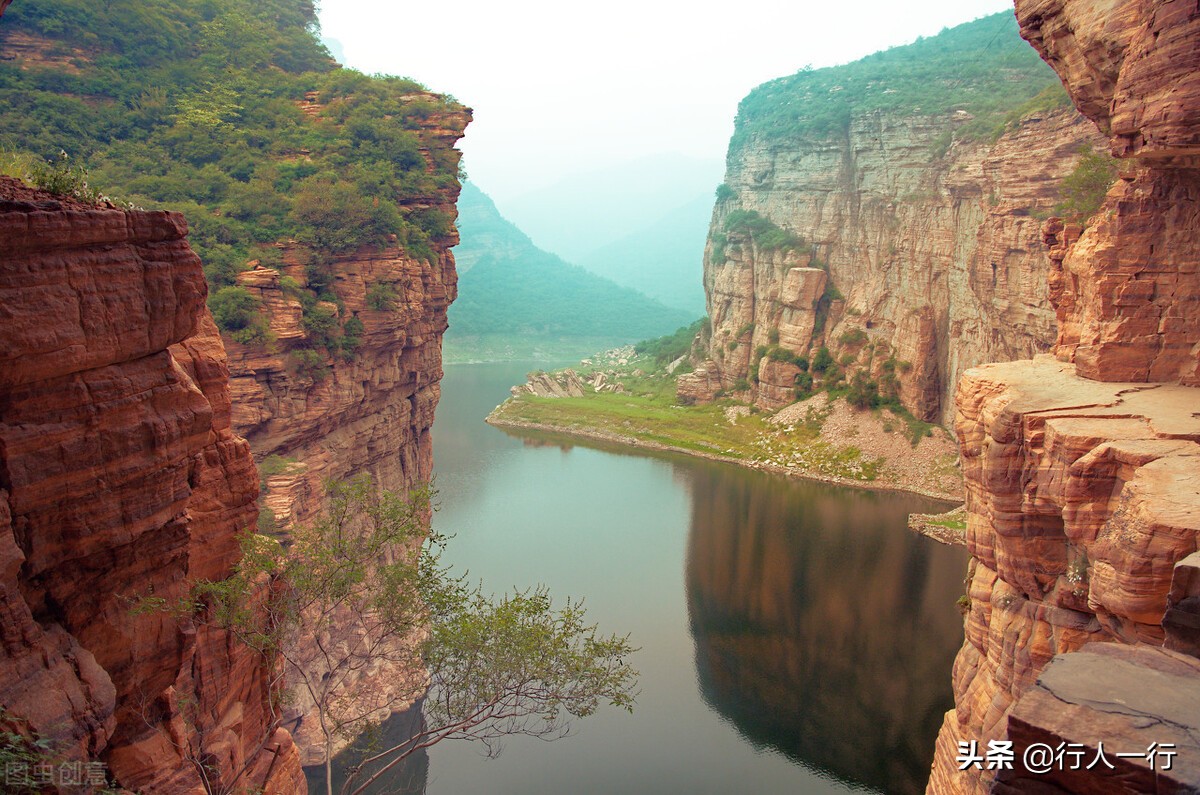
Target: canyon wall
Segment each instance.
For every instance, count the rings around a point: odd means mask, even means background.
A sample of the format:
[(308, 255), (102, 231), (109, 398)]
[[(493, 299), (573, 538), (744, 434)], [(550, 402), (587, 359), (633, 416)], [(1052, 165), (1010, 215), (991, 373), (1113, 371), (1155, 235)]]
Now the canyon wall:
[(198, 615), (136, 609), (144, 596), (171, 604), (188, 597), (193, 581), (227, 577), (240, 555), (237, 535), (255, 523), (258, 482), (248, 444), (232, 431), (225, 351), (205, 303), (207, 289), (199, 260), (186, 244), (186, 223), (180, 214), (96, 208), (33, 191), (6, 177), (0, 180), (0, 413), (0, 728), (49, 741), (51, 750), (40, 761), (99, 764), (120, 786), (142, 793), (204, 792), (209, 785), (293, 793), (303, 786), (297, 750), (273, 713), (272, 675), (254, 654)]
[[(267, 342), (243, 346), (228, 336), (233, 428), (248, 440), (257, 461), (264, 462), (261, 530), (285, 532), (293, 523), (313, 521), (322, 511), (326, 483), (368, 474), (379, 488), (401, 492), (433, 478), (431, 431), (442, 376), (441, 339), (447, 327), (447, 310), (456, 293), (457, 276), (450, 248), (459, 240), (452, 224), (424, 253), (409, 252), (399, 240), (384, 248), (367, 247), (335, 256), (313, 251), (295, 243), (280, 243), (282, 265), (278, 269), (259, 265), (239, 274), (236, 281), (257, 299), (271, 332)], [(455, 169), (460, 155), (453, 147), (470, 120), (470, 110), (452, 105), (426, 119), (419, 134), (428, 173)], [(321, 346), (316, 328), (307, 322), (301, 296), (314, 272), (331, 276), (327, 290), (338, 300), (318, 302), (345, 335), (358, 337), (357, 346), (336, 350)], [(302, 697), (288, 709), (289, 723), (308, 765), (323, 761), (323, 740)], [(454, 184), (427, 194), (402, 197), (401, 206), (409, 212), (437, 212), (453, 219), (459, 186)], [(308, 112), (318, 116), (322, 109), (314, 101)], [(358, 335), (349, 334), (352, 324), (361, 324)], [(413, 94), (414, 101), (435, 96)]]
[[(1076, 104), (1108, 138), (1112, 154), (1124, 159), (1118, 180), (1085, 228), (1052, 219), (1046, 224), (1050, 294), (1059, 324), (1054, 356), (969, 369), (958, 386), (956, 420), (967, 490), (967, 543), (972, 556), (966, 636), (953, 671), (956, 709), (947, 714), (939, 739), (929, 792), (1194, 792), (1200, 790), (1200, 664), (1200, 554), (1200, 181), (1200, 8), (1175, 0), (1118, 0), (1100, 5), (1063, 0), (1016, 0), (1021, 32), (1059, 73)], [(1077, 743), (1084, 764), (1096, 758), (1102, 742), (1112, 763), (1084, 770), (1069, 759), (1040, 772), (1020, 763), (1031, 743)], [(1018, 764), (998, 772), (961, 760), (964, 747), (1012, 740)], [(1152, 743), (1169, 744), (1178, 754), (1173, 765), (1145, 753)]]
[[(797, 377), (818, 348), (827, 345), (838, 367), (888, 382), (904, 406), (921, 419), (949, 423), (954, 385), (963, 370), (982, 362), (1023, 358), (1048, 350), (1054, 339), (1054, 312), (1049, 303), (1041, 225), (1059, 199), (1060, 180), (1074, 168), (1081, 147), (1103, 143), (1093, 126), (1072, 109), (1051, 104), (1010, 124), (997, 140), (968, 132), (973, 115), (962, 109), (930, 114), (918, 108), (852, 111), (843, 130), (788, 136), (765, 130), (736, 134), (729, 153), (726, 180), (716, 204), (705, 260), (705, 286), (712, 332), (700, 357), (699, 375), (681, 378), (680, 396), (688, 401), (710, 399), (716, 390), (742, 391), (762, 407), (776, 408), (796, 400)], [(731, 217), (754, 212), (793, 238), (787, 245), (763, 248), (759, 237), (730, 227)], [(762, 354), (775, 345), (783, 356)], [(1007, 28), (1003, 34), (1024, 46)], [(970, 87), (955, 87), (966, 98)]]

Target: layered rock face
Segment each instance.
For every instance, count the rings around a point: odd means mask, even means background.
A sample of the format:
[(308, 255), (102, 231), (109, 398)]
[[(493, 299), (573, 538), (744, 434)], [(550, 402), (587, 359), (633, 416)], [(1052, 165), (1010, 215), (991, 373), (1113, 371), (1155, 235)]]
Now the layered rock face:
[[(257, 459), (278, 455), (293, 462), (286, 472), (267, 479), (265, 499), (283, 528), (290, 521), (311, 519), (320, 509), (324, 482), (369, 473), (382, 488), (401, 491), (432, 476), (431, 427), (441, 379), (441, 337), (447, 326), (446, 311), (456, 294), (457, 276), (450, 248), (459, 240), (454, 229), (432, 243), (430, 257), (411, 254), (398, 243), (385, 249), (367, 248), (333, 258), (291, 244), (283, 246), (282, 269), (257, 268), (240, 274), (237, 282), (258, 297), (275, 339), (270, 344), (247, 346), (228, 340), (234, 429), (249, 441)], [(349, 356), (333, 354), (315, 345), (304, 325), (296, 288), (305, 288), (315, 258), (321, 258), (341, 306), (327, 305), (344, 328), (355, 317), (362, 325), (361, 342)], [(471, 118), (468, 109), (432, 115), (419, 133), (429, 172), (435, 171), (435, 162), (457, 164), (459, 155), (453, 148)], [(454, 218), (458, 184), (438, 192), (404, 199), (406, 209), (435, 210)], [(298, 353), (308, 349), (316, 359), (304, 362)]]
[(1052, 281), (1059, 324), (1058, 356), (1076, 363), (1082, 376), (1100, 380), (1174, 380), (1200, 386), (1200, 266), (1197, 262), (1200, 201), (1196, 191), (1200, 154), (1200, 49), (1197, 45), (1197, 10), (1182, 3), (1120, 2), (1103, 14), (1065, 2), (1030, 2), (1017, 4), (1023, 33), (1062, 77), (1076, 103), (1110, 138), (1112, 152), (1131, 164), (1099, 215), (1081, 239), (1072, 228), (1050, 238), (1055, 247)]
[(186, 224), (179, 214), (92, 208), (27, 190), (14, 181), (0, 177), (0, 339), (0, 566), (0, 721), (6, 728), (47, 738), (63, 760), (101, 762), (119, 785), (140, 792), (204, 792), (204, 782), (290, 793), (303, 784), (296, 747), (272, 714), (271, 672), (263, 669), (261, 659), (197, 616), (135, 609), (144, 596), (172, 603), (188, 597), (193, 581), (227, 577), (240, 554), (237, 535), (255, 524), (258, 483), (248, 444), (231, 430), (225, 351), (204, 303), (207, 291), (199, 260), (185, 243)]
[[(705, 284), (713, 330), (704, 367), (707, 386), (685, 376), (680, 390), (692, 399), (710, 397), (712, 382), (729, 392), (747, 378), (757, 404), (774, 408), (794, 401), (796, 366), (764, 359), (753, 373), (760, 346), (774, 345), (804, 356), (826, 344), (837, 360), (849, 356), (847, 367), (880, 376), (891, 358), (902, 403), (920, 418), (941, 422), (950, 419), (953, 387), (963, 369), (988, 361), (1028, 357), (1048, 349), (1054, 338), (1054, 316), (1045, 285), (1046, 263), (1040, 221), (1058, 201), (1060, 179), (1074, 167), (1080, 146), (1103, 140), (1073, 109), (1061, 109), (1028, 116), (993, 144), (957, 140), (946, 149), (950, 134), (971, 119), (965, 112), (936, 116), (874, 113), (852, 119), (845, 137), (810, 137), (784, 146), (758, 136), (731, 150), (726, 182), (734, 194), (717, 203), (705, 263)], [(721, 252), (715, 244), (734, 209), (755, 211), (804, 241), (803, 250), (764, 251), (744, 237), (730, 235)]]
[(989, 788), (986, 771), (957, 771), (958, 742), (986, 743), (1007, 737), (1009, 714), (1051, 659), (1096, 641), (1162, 646), (1166, 636), (1162, 624), (1177, 562), (1195, 551), (1200, 533), (1200, 424), (1200, 390), (1179, 385), (1092, 381), (1079, 376), (1074, 366), (1045, 356), (1030, 362), (994, 364), (967, 371), (959, 386), (957, 423), (967, 495), (967, 546), (972, 555), (966, 637), (953, 671), (957, 710), (948, 714), (940, 736), (930, 792), (984, 792)]
[[(398, 242), (384, 249), (368, 247), (332, 258), (290, 243), (282, 246), (282, 267), (278, 270), (261, 266), (241, 273), (236, 281), (258, 299), (273, 338), (268, 344), (242, 345), (228, 339), (233, 428), (248, 440), (258, 462), (273, 456), (278, 464), (264, 476), (263, 508), (278, 529), (313, 520), (321, 512), (326, 483), (368, 474), (380, 488), (400, 492), (432, 478), (432, 427), (442, 373), (441, 338), (447, 327), (446, 310), (456, 294), (457, 276), (450, 248), (458, 241), (454, 228), (433, 243), (430, 254), (414, 255)], [(339, 301), (318, 303), (348, 335), (351, 322), (361, 323), (359, 342), (350, 354), (330, 352), (315, 342), (313, 329), (305, 325), (300, 293), (316, 269), (333, 275), (329, 289)], [(429, 172), (457, 165), (459, 155), (453, 148), (471, 118), (468, 109), (432, 115), (419, 133)], [(303, 699), (290, 709), (290, 723), (309, 765), (323, 761), (323, 741), (314, 720), (305, 721)], [(406, 209), (454, 214), (458, 184), (438, 192), (404, 199)]]
[[(943, 724), (929, 788), (930, 792), (1040, 791), (1197, 791), (1200, 769), (1183, 757), (1195, 747), (1195, 714), (1182, 721), (1176, 713), (1197, 699), (1195, 663), (1179, 655), (1200, 651), (1200, 581), (1196, 578), (1200, 520), (1200, 390), (1196, 388), (1200, 331), (1200, 235), (1198, 231), (1200, 112), (1200, 10), (1170, 0), (1110, 3), (1103, 9), (1084, 3), (1017, 0), (1022, 33), (1060, 74), (1079, 107), (1109, 136), (1112, 152), (1127, 159), (1121, 177), (1085, 230), (1052, 220), (1045, 229), (1051, 248), (1050, 288), (1059, 323), (1056, 357), (970, 369), (959, 385), (957, 419), (968, 497), (967, 544), (974, 558), (964, 644), (953, 671), (957, 706)], [(1175, 743), (1180, 756), (1172, 769), (1146, 755), (1081, 772), (1064, 763), (1043, 774), (1015, 771), (959, 770), (960, 743), (1012, 739), (1018, 758), (1029, 743), (1079, 743), (1090, 762), (1102, 740), (1109, 754), (1145, 750), (1153, 743)], [(1094, 640), (1112, 644), (1100, 651), (1076, 652)]]

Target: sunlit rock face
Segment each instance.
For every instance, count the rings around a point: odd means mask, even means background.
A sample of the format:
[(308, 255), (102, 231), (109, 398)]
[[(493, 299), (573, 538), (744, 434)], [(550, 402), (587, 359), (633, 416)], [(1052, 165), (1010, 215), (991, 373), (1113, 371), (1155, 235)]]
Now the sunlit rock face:
[(101, 763), (126, 789), (149, 792), (202, 792), (199, 759), (220, 787), (239, 781), (267, 792), (293, 792), (301, 780), (298, 755), (288, 732), (274, 730), (269, 675), (258, 657), (201, 619), (134, 609), (139, 597), (152, 595), (169, 603), (187, 597), (194, 581), (227, 577), (240, 554), (237, 535), (255, 523), (258, 482), (248, 444), (231, 430), (226, 354), (204, 302), (207, 292), (199, 260), (185, 242), (186, 224), (180, 214), (93, 208), (26, 189), (12, 179), (0, 178), (0, 402), (0, 703), (6, 711), (5, 728), (44, 736), (66, 760)]
[[(732, 390), (739, 379), (751, 379), (758, 347), (774, 344), (804, 356), (821, 345), (878, 379), (888, 358), (905, 363), (897, 372), (902, 403), (918, 416), (938, 423), (951, 421), (953, 388), (963, 370), (986, 361), (1026, 358), (1049, 349), (1055, 339), (1054, 312), (1048, 300), (1042, 221), (1059, 199), (1060, 180), (1074, 167), (1082, 144), (1102, 145), (1103, 138), (1073, 109), (1060, 109), (1027, 117), (993, 143), (958, 141), (938, 156), (939, 141), (964, 122), (953, 114), (938, 116), (873, 114), (852, 119), (846, 137), (807, 139), (781, 146), (755, 138), (730, 151), (726, 183), (735, 195), (717, 203), (705, 259), (705, 284), (713, 332), (703, 352), (705, 384), (684, 375), (680, 388), (691, 400), (710, 398), (719, 389)], [(810, 251), (785, 255), (731, 239), (719, 255), (713, 242), (735, 208), (755, 211), (807, 241)], [(766, 360), (752, 397), (763, 407), (779, 407), (793, 401), (795, 367)], [(827, 273), (828, 282), (842, 296), (819, 306)], [(864, 331), (867, 345), (853, 335)]]
[(930, 743), (950, 694), (944, 678), (957, 644), (959, 615), (953, 604), (962, 587), (963, 556), (904, 530), (898, 523), (894, 496), (884, 507), (875, 493), (829, 495), (828, 488), (746, 477), (740, 487), (705, 488), (702, 480), (696, 484), (687, 562), (687, 594), (699, 682), (704, 698), (754, 744), (775, 749), (809, 768), (882, 791), (918, 793), (925, 785), (931, 753)]
[(933, 792), (985, 791), (988, 785), (980, 771), (959, 772), (954, 762), (960, 741), (986, 743), (1006, 736), (1009, 714), (1051, 659), (1097, 641), (1163, 646), (1163, 623), (1177, 562), (1195, 551), (1200, 529), (1200, 420), (1193, 414), (1200, 403), (1200, 390), (1175, 384), (1115, 383), (1082, 379), (1073, 367), (1046, 355), (1034, 361), (989, 365), (967, 371), (959, 387), (957, 429), (961, 446), (968, 507), (967, 543), (973, 558), (964, 643), (954, 669), (956, 709), (946, 715), (930, 786)]
[[(959, 386), (956, 426), (962, 450), (968, 498), (968, 546), (975, 559), (964, 645), (955, 666), (956, 709), (948, 714), (939, 739), (930, 792), (988, 792), (994, 772), (957, 769), (958, 743), (1009, 737), (1021, 745), (1051, 737), (1083, 742), (1079, 726), (1067, 726), (1043, 707), (1049, 692), (1083, 721), (1083, 704), (1062, 701), (1062, 686), (1038, 677), (1076, 664), (1060, 657), (1096, 640), (1132, 646), (1080, 665), (1081, 676), (1103, 677), (1113, 700), (1148, 699), (1147, 717), (1133, 734), (1096, 713), (1094, 732), (1113, 730), (1114, 742), (1168, 742), (1151, 729), (1171, 722), (1164, 710), (1187, 694), (1162, 684), (1168, 671), (1195, 676), (1165, 648), (1194, 655), (1197, 648), (1195, 555), (1200, 534), (1200, 396), (1197, 375), (1200, 347), (1200, 227), (1198, 223), (1200, 117), (1196, 61), (1200, 54), (1200, 13), (1177, 2), (1117, 2), (1101, 4), (1017, 0), (1022, 33), (1059, 73), (1079, 107), (1110, 139), (1112, 153), (1126, 159), (1119, 179), (1085, 230), (1053, 221), (1045, 227), (1051, 260), (1050, 288), (1059, 323), (1055, 357), (970, 369)], [(1113, 791), (1118, 782), (1093, 775), (1055, 777), (1059, 792)], [(1132, 792), (1155, 780), (1145, 759), (1117, 774)], [(1185, 792), (1200, 788), (1200, 773), (1176, 770)], [(1019, 775), (1005, 775), (998, 792), (1030, 784)], [(1157, 791), (1172, 791), (1166, 777), (1159, 778)]]

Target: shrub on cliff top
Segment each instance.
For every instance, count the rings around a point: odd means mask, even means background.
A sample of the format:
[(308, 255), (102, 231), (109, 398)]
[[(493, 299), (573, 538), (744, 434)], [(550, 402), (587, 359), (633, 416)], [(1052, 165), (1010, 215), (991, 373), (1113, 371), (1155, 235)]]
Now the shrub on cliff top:
[(788, 248), (802, 248), (805, 244), (804, 239), (780, 227), (772, 221), (756, 211), (739, 209), (730, 212), (725, 221), (724, 228), (727, 233), (741, 234), (750, 236), (759, 248), (765, 250), (776, 250)]
[(358, 185), (326, 176), (313, 176), (302, 182), (295, 195), (290, 217), (295, 225), (297, 238), (321, 250), (333, 253), (348, 251), (363, 245), (387, 243), (388, 235), (397, 232), (401, 226), (401, 220), (394, 204), (363, 193)]
[(248, 290), (239, 286), (226, 286), (220, 288), (209, 296), (208, 304), (217, 325), (223, 331), (235, 331), (245, 328), (250, 324), (261, 307), (257, 298)]

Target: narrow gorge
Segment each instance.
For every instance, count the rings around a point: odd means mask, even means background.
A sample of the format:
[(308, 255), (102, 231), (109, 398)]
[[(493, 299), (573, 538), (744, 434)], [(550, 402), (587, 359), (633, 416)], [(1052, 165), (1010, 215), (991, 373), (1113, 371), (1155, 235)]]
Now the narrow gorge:
[[(329, 732), (317, 693), (294, 686), (323, 674), (251, 649), (214, 589), (254, 558), (247, 536), (292, 553), (329, 507), (328, 484), (369, 477), (365, 513), (334, 526), (362, 538), (381, 491), (403, 493), (434, 480), (432, 423), (447, 379), (437, 447), (445, 510), (418, 509), (420, 534), (370, 548), (377, 562), (462, 534), (447, 564), (517, 595), (502, 604), (448, 576), (402, 607), (405, 653), (356, 658), (323, 695), (352, 702), (375, 725), (438, 684), (437, 653), (459, 642), (499, 654), (461, 657), (461, 703), (474, 718), (493, 668), (537, 668), (544, 638), (570, 622), (592, 627), (556, 643), (609, 648), (608, 668), (570, 647), (566, 666), (613, 684), (502, 723), (483, 743), (518, 734), (552, 740), (600, 706), (632, 707), (638, 674), (624, 662), (637, 650), (644, 700), (543, 767), (518, 743), (504, 772), (477, 771), (462, 749), (414, 756), (408, 776), (419, 791), (617, 791), (628, 789), (986, 793), (1200, 792), (1200, 4), (1189, 0), (1015, 0), (1016, 7), (856, 61), (769, 81), (742, 99), (704, 250), (707, 317), (666, 337), (605, 350), (564, 371), (442, 363), (443, 339), (459, 284), (455, 261), (462, 138), (474, 111), (409, 79), (360, 74), (331, 60), (311, 0), (173, 0), (127, 7), (80, 0), (0, 0), (0, 591), (0, 734), (6, 761), (64, 764), (102, 792), (288, 795), (309, 790), (305, 774), (354, 742), (354, 731)], [(540, 252), (471, 188), (492, 232), (466, 254), (492, 285), (477, 295), (489, 318), (529, 319), (503, 298), (557, 277), (517, 265)], [(579, 588), (626, 636), (598, 637), (576, 600), (549, 614), (550, 589)], [(674, 325), (658, 308), (579, 291), (578, 301), (634, 327), (642, 315)], [(963, 496), (966, 506), (941, 516), (949, 546), (904, 531), (904, 520)], [(253, 568), (244, 611), (262, 616), (289, 576)], [(372, 633), (341, 616), (305, 639), (318, 648), (352, 646)], [(1056, 761), (1035, 770), (1027, 749), (1059, 749)], [(521, 610), (551, 622), (508, 634)], [(345, 695), (386, 690), (383, 708)], [(432, 694), (398, 731), (431, 715)], [(988, 765), (1004, 749), (1014, 764)]]

